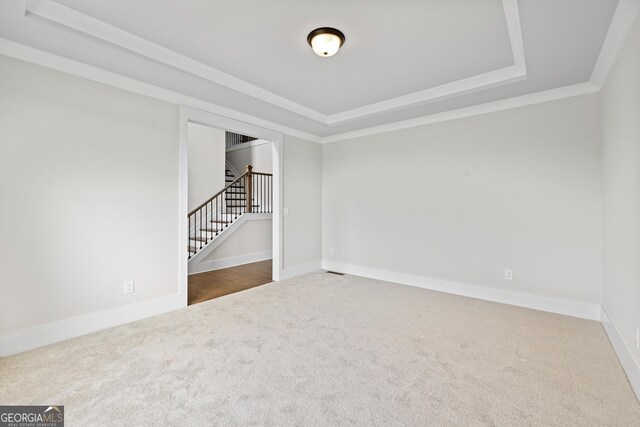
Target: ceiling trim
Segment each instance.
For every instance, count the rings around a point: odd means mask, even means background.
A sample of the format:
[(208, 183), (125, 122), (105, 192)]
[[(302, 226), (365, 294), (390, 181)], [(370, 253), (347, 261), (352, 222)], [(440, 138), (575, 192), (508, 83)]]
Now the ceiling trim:
[(331, 126), (393, 111), (405, 108), (409, 106), (414, 106), (442, 100), (519, 81), (526, 80), (527, 76), (526, 66), (520, 21), (517, 0), (503, 0), (503, 5), (510, 41), (514, 64), (503, 68), (409, 94), (401, 96), (334, 114), (328, 116), (327, 124)]
[(501, 69), (427, 89), (407, 95), (372, 104), (329, 116), (327, 125), (333, 126), (367, 117), (378, 115), (405, 108), (447, 99), (474, 92), (524, 80), (527, 78), (526, 71), (519, 66), (513, 65)]
[(318, 136), (205, 101), (124, 76), (6, 39), (0, 37), (0, 54), (111, 86), (178, 105), (186, 106), (251, 124), (316, 143), (332, 143), (355, 138), (468, 117), (571, 97), (600, 91), (599, 87), (589, 82), (549, 90), (507, 99), (444, 112), (421, 117), (324, 137)]
[(134, 53), (146, 57), (175, 68), (261, 100), (321, 123), (326, 123), (326, 116), (318, 112), (219, 70), (116, 27), (50, 0), (30, 0), (25, 3), (25, 16), (29, 17), (33, 16), (63, 26)]
[(620, 52), (624, 46), (631, 28), (638, 17), (640, 12), (640, 0), (620, 0), (613, 17), (597, 61), (591, 76), (590, 81), (600, 87), (604, 85), (610, 72), (614, 66)]
[(42, 66), (135, 93), (179, 105), (186, 106), (223, 116), (243, 122), (314, 142), (321, 142), (320, 137), (283, 125), (196, 98), (163, 88), (67, 58), (2, 38), (0, 38), (0, 54), (27, 62)]
[(516, 108), (571, 97), (592, 93), (599, 91), (599, 87), (588, 82), (558, 88), (493, 102), (443, 112), (421, 117), (353, 131), (322, 138), (321, 144), (331, 143), (366, 136), (394, 131), (463, 118)]
[(0, 54), (36, 64), (118, 88), (176, 104), (188, 106), (266, 128), (316, 143), (331, 143), (359, 137), (478, 115), (590, 93), (597, 92), (605, 81), (628, 37), (631, 28), (640, 11), (640, 0), (620, 0), (591, 78), (590, 82), (558, 88), (499, 101), (467, 107), (421, 117), (324, 137), (312, 134), (195, 98), (149, 84), (22, 44), (0, 37)]
[(268, 103), (325, 125), (331, 126), (408, 107), (437, 101), (523, 80), (527, 78), (519, 14), (517, 0), (502, 0), (514, 62), (511, 66), (397, 97), (334, 114), (326, 115), (207, 65), (92, 17), (50, 0), (28, 0), (25, 4), (25, 16), (33, 17), (63, 26), (134, 53), (146, 57)]
[(505, 17), (509, 34), (513, 58), (514, 58), (514, 65), (522, 68), (526, 73), (526, 65), (520, 18), (517, 0), (503, 0), (503, 6), (505, 13)]

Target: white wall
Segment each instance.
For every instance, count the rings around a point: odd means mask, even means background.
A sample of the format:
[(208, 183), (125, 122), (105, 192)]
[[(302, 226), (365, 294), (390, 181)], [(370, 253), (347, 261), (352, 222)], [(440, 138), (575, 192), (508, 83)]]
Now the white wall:
[[(71, 317), (171, 294), (178, 293), (178, 110), (176, 106), (1, 56), (0, 58), (0, 335)], [(135, 280), (135, 294), (123, 295), (124, 280)]]
[(234, 147), (226, 152), (226, 157), (229, 162), (236, 170), (240, 174), (244, 173), (247, 165), (253, 165), (253, 172), (273, 173), (273, 144), (269, 142), (258, 145), (252, 145), (253, 143), (248, 143), (249, 146), (238, 149), (238, 146)]
[[(345, 141), (323, 146), (323, 257), (327, 262), (452, 281), (600, 305), (602, 295), (602, 209), (601, 158), (598, 95), (586, 95), (557, 101)], [(504, 280), (504, 268), (511, 268), (516, 276), (512, 282)], [(329, 248), (334, 248), (335, 255), (329, 256)]]
[(189, 275), (266, 260), (273, 258), (273, 227), (272, 214), (259, 213), (243, 214), (239, 219), (235, 221), (219, 236), (213, 241), (202, 249), (197, 255), (188, 261), (188, 271)]
[[(179, 293), (179, 248), (186, 243), (178, 237), (179, 211), (178, 177), (179, 107), (17, 60), (0, 58), (0, 355), (31, 348), (177, 308), (184, 304), (184, 298)], [(284, 200), (292, 212), (283, 222), (284, 264), (289, 275), (303, 273), (313, 266), (320, 267), (321, 237), (321, 146), (285, 135), (283, 174)], [(124, 280), (135, 280), (136, 292), (130, 295), (123, 295)]]
[(621, 337), (636, 366), (636, 391), (640, 397), (640, 352), (635, 343), (636, 328), (640, 328), (640, 23), (637, 19), (625, 46), (602, 91), (602, 125), (604, 192), (604, 294), (603, 305)]
[(225, 186), (225, 131), (219, 129), (192, 123), (188, 123), (188, 200), (189, 212), (206, 201)]
[(288, 215), (283, 217), (284, 240), (283, 244), (285, 269), (301, 265), (310, 265), (317, 264), (320, 269), (322, 236), (322, 150), (321, 145), (286, 135), (284, 139), (283, 198), (283, 207), (288, 209)]
[(215, 261), (223, 259), (239, 258), (251, 255), (264, 253), (272, 250), (272, 220), (258, 220), (256, 221), (246, 221), (236, 230), (219, 246), (202, 260), (205, 262)]

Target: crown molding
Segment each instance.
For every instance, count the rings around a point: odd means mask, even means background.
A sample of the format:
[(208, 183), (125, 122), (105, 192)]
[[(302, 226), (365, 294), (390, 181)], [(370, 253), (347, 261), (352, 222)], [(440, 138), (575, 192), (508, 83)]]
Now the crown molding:
[(427, 89), (407, 95), (372, 104), (329, 116), (328, 125), (333, 126), (372, 116), (379, 115), (411, 106), (415, 106), (432, 102), (439, 101), (474, 92), (524, 80), (528, 77), (526, 71), (520, 66), (513, 65), (501, 69)]
[(150, 84), (57, 55), (47, 52), (6, 39), (0, 37), (0, 54), (27, 62), (46, 67), (114, 87), (179, 105), (190, 107), (261, 127), (313, 142), (320, 142), (321, 138), (315, 135), (228, 108), (209, 102)]
[(615, 12), (597, 61), (591, 76), (590, 81), (597, 86), (601, 87), (605, 84), (609, 74), (616, 62), (620, 52), (624, 46), (630, 31), (640, 12), (640, 0), (620, 0)]
[[(591, 93), (598, 92), (605, 83), (629, 35), (631, 28), (640, 15), (640, 0), (619, 0), (606, 37), (589, 82), (563, 87), (493, 102), (430, 115), (408, 120), (395, 122), (387, 124), (321, 138), (321, 143), (331, 143), (376, 134), (477, 115), (540, 103)], [(519, 60), (524, 67), (524, 56), (519, 19), (516, 28), (513, 16), (518, 14), (517, 5), (515, 1), (511, 4), (505, 0), (503, 3), (508, 22), (513, 22), (509, 27), (512, 43), (513, 54), (516, 64)]]
[(416, 118), (358, 130), (321, 138), (321, 144), (332, 143), (355, 138), (394, 131), (463, 118), (495, 112), (577, 96), (596, 92), (600, 89), (594, 84), (588, 82), (539, 92), (493, 102), (477, 105)]
[(503, 68), (419, 91), (406, 95), (371, 104), (327, 116), (327, 125), (332, 126), (363, 118), (382, 114), (413, 106), (439, 101), (470, 93), (525, 80), (527, 79), (527, 74), (518, 5), (516, 0), (503, 0), (503, 5), (510, 41), (514, 64)]
[(229, 88), (321, 123), (326, 123), (326, 116), (318, 112), (219, 70), (116, 27), (50, 0), (30, 0), (25, 3), (25, 17), (35, 16), (42, 20), (58, 24), (94, 38), (183, 71)]
[(260, 100), (327, 126), (331, 126), (408, 107), (437, 101), (516, 82), (527, 78), (517, 0), (502, 0), (514, 63), (513, 65), (423, 90), (330, 115), (324, 114), (202, 63), (126, 31), (50, 0), (28, 0), (25, 4), (25, 17), (36, 17), (42, 21), (49, 22), (68, 28), (96, 39), (180, 70)]
[(514, 65), (522, 68), (522, 70), (526, 75), (526, 65), (522, 33), (517, 0), (503, 0), (503, 6), (511, 45), (513, 60), (514, 58)]
[[(626, 40), (632, 26), (640, 12), (640, 0), (620, 0), (591, 78), (589, 82), (563, 87), (503, 100), (477, 105), (416, 118), (323, 137), (269, 121), (247, 114), (126, 77), (5, 39), (0, 38), (0, 54), (50, 68), (137, 93), (177, 104), (191, 107), (277, 131), (312, 142), (321, 143), (331, 143), (371, 135), (483, 114), (580, 95), (597, 92), (602, 87)], [(521, 36), (512, 46), (515, 61), (524, 65), (524, 54)], [(516, 0), (503, 0), (508, 16), (517, 14), (517, 7)], [(520, 34), (519, 19), (517, 28), (510, 26), (510, 33)]]
[(591, 83), (584, 83), (521, 96), (444, 112), (421, 117), (324, 137), (312, 134), (230, 109), (205, 101), (162, 88), (76, 61), (5, 39), (0, 38), (0, 54), (104, 84), (179, 105), (186, 106), (244, 122), (316, 143), (331, 143), (359, 137), (382, 133), (498, 111), (590, 93), (597, 92), (599, 87)]

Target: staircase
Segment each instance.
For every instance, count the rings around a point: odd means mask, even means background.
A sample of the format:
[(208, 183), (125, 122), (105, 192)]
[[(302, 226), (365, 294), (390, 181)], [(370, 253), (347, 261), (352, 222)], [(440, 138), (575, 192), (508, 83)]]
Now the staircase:
[(227, 212), (231, 213), (235, 213), (237, 208), (238, 209), (243, 206), (246, 206), (246, 191), (243, 180), (236, 182), (236, 176), (228, 167), (225, 172), (225, 184), (228, 188), (227, 195), (225, 199), (226, 203)]
[(253, 172), (252, 166), (248, 165), (245, 172), (237, 178), (228, 165), (225, 174), (225, 188), (213, 196), (188, 214), (188, 258), (189, 260), (226, 231), (229, 225), (245, 214), (256, 213), (272, 213), (272, 174), (257, 172)]

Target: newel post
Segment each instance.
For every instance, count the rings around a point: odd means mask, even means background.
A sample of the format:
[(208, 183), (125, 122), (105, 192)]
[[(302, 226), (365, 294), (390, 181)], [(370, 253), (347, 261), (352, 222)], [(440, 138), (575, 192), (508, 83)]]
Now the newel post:
[(252, 213), (252, 200), (253, 188), (252, 169), (253, 169), (252, 165), (247, 165), (246, 168), (246, 209), (246, 213)]

